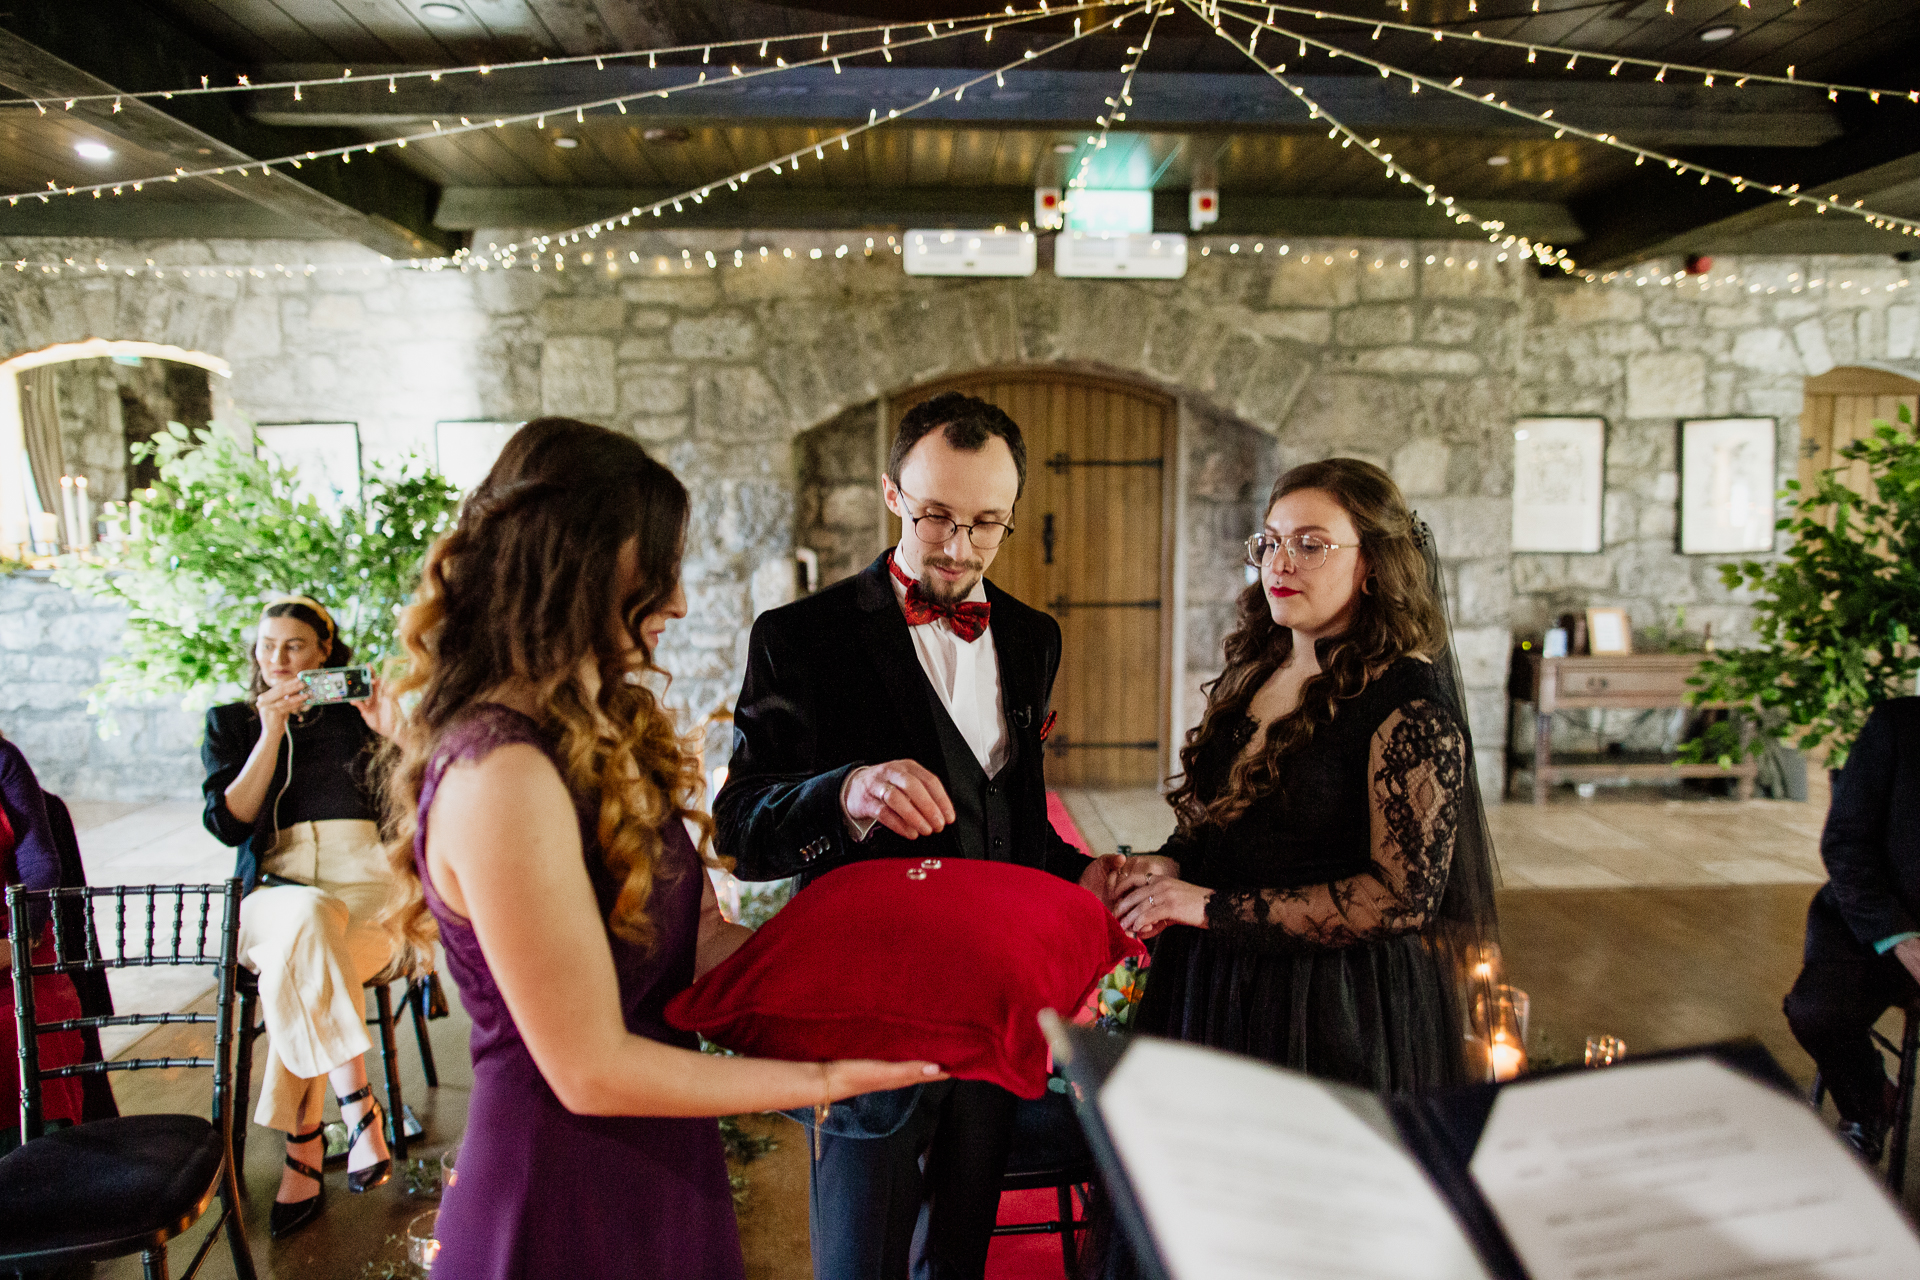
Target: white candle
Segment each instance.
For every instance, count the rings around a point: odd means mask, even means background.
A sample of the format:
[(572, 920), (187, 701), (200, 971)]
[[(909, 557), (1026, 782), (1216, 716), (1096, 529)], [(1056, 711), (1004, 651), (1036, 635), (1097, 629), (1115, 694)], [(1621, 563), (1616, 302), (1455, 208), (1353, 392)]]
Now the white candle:
[(1511, 1080), (1519, 1075), (1525, 1064), (1525, 1055), (1523, 1050), (1503, 1034), (1497, 1034), (1490, 1050), (1490, 1057), (1494, 1078), (1499, 1081)]
[(48, 512), (36, 512), (31, 515), (32, 535), (35, 553), (57, 553), (60, 534), (59, 516)]
[(136, 540), (142, 536), (142, 507), (139, 501), (128, 501), (128, 536)]
[(74, 545), (76, 550), (85, 550), (91, 548), (94, 538), (92, 505), (89, 493), (89, 480), (83, 475), (75, 478), (76, 494), (75, 499), (77, 540)]
[(63, 475), (60, 480), (62, 491), (62, 504), (66, 543), (69, 548), (78, 547), (78, 525), (76, 513), (74, 480), (72, 476)]

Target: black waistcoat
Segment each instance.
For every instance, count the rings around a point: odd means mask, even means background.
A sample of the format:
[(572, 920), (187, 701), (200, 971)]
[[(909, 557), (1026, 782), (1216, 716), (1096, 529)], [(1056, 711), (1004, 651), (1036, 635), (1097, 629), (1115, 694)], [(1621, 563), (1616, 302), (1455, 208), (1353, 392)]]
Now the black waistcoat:
[(1008, 757), (996, 777), (989, 779), (929, 680), (924, 684), (945, 766), (943, 772), (949, 796), (955, 808), (956, 822), (950, 829), (964, 858), (1009, 861), (1012, 856), (1013, 815), (1007, 792), (1019, 743), (1016, 735), (1008, 735)]

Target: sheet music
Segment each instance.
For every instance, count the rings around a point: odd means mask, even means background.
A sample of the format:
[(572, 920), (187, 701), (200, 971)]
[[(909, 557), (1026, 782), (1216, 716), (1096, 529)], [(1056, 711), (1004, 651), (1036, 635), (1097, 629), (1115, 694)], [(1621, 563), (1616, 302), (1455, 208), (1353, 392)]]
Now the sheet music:
[[(1132, 1043), (1098, 1094), (1098, 1108), (1175, 1280), (1484, 1280), (1487, 1272), (1424, 1172), (1379, 1126), (1388, 1127), (1383, 1111), (1372, 1125), (1329, 1087), (1304, 1076), (1192, 1046), (1140, 1038)], [(1371, 1098), (1355, 1094), (1355, 1105), (1378, 1108)]]
[(1502, 1089), (1470, 1165), (1472, 1174), (1532, 1276), (1612, 1280), (1910, 1280), (1920, 1276), (1920, 1242), (1872, 1176), (1810, 1110), (1802, 1104), (1714, 1061), (1689, 1060), (1622, 1066)]

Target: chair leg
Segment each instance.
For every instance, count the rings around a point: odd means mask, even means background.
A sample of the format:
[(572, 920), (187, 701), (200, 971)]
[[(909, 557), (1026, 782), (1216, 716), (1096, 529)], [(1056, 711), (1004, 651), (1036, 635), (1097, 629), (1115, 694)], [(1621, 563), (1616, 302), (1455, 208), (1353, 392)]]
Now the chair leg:
[(404, 1164), (408, 1157), (402, 1094), (390, 986), (384, 982), (375, 986), (377, 1014), (381, 1040), (382, 1060), (387, 1087), (388, 1107), (387, 1121), (389, 1145), (396, 1163)]
[(1887, 1183), (1896, 1200), (1902, 1196), (1905, 1177), (1917, 1072), (1920, 1072), (1920, 1010), (1920, 1004), (1912, 1004), (1906, 1010), (1897, 1092), (1887, 1170)]
[(1056, 1188), (1060, 1218), (1061, 1243), (1064, 1272), (1068, 1280), (1075, 1280), (1077, 1273), (1076, 1225), (1071, 1183), (1064, 1183)]
[(1810, 1104), (1816, 1112), (1821, 1109), (1826, 1095), (1826, 1087), (1821, 1073), (1816, 1071), (1811, 1088), (1809, 1098)]
[(142, 1253), (143, 1276), (144, 1280), (168, 1280), (168, 1265), (165, 1247), (157, 1250), (149, 1250)]
[(226, 1209), (225, 1227), (236, 1280), (258, 1280), (246, 1235), (239, 1199), (239, 1183), (234, 1164), (230, 1159), (225, 1170), (220, 1195)]
[(408, 1003), (411, 1008), (413, 1026), (419, 1051), (426, 1085), (430, 1088), (438, 1088), (437, 1070), (427, 1024), (428, 1007), (431, 991), (430, 978), (416, 979), (409, 987)]
[(232, 1134), (233, 1165), (237, 1169), (244, 1168), (244, 1156), (251, 1115), (251, 1089), (255, 1043), (261, 1032), (256, 1022), (258, 1000), (256, 994), (250, 991), (241, 995), (237, 1024)]

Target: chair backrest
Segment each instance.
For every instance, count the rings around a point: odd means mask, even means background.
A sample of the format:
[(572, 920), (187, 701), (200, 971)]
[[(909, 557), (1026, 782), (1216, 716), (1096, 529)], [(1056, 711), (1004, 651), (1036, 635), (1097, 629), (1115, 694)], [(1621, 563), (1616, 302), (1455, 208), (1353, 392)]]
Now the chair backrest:
[[(237, 878), (220, 883), (31, 890), (16, 884), (7, 888), (8, 935), (14, 950), (13, 981), (20, 1062), (20, 1133), (23, 1144), (42, 1134), (41, 1081), (52, 1078), (165, 1067), (212, 1069), (212, 1120), (230, 1132), (231, 1042), (236, 983), (241, 884)], [(217, 1005), (215, 1013), (145, 1013), (92, 1016), (41, 1023), (36, 1020), (33, 977), (157, 966), (213, 967), (216, 973)], [(37, 1035), (115, 1026), (157, 1026), (174, 1024), (211, 1024), (214, 1028), (213, 1057), (128, 1058), (40, 1069)], [(54, 934), (51, 963), (34, 963), (33, 905), (40, 904)], [(68, 936), (76, 918), (75, 905), (82, 938)]]

